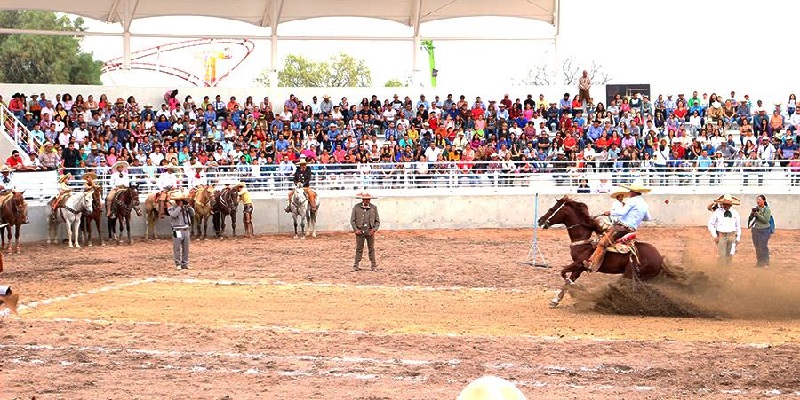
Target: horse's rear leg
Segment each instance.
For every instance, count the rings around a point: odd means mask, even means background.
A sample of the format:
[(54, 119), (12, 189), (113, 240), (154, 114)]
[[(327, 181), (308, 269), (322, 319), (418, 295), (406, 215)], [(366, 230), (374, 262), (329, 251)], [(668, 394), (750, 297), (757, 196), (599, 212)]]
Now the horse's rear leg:
[[(95, 221), (96, 226), (98, 233), (98, 237), (100, 241), (100, 245), (105, 247), (105, 242), (103, 237), (102, 234), (101, 225), (102, 215), (100, 215)], [(90, 237), (90, 242), (91, 240), (91, 235)]]
[(293, 238), (297, 239), (298, 237), (298, 224), (296, 220), (293, 222), (294, 228), (294, 234)]

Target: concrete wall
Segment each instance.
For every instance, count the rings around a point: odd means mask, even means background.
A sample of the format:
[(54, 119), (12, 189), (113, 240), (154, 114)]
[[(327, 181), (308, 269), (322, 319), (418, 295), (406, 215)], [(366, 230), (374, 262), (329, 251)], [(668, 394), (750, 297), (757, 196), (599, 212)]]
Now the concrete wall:
[[(533, 195), (505, 194), (466, 196), (399, 196), (380, 198), (373, 202), (379, 206), (383, 229), (390, 230), (500, 228), (528, 228), (534, 225), (534, 199)], [(709, 216), (706, 206), (714, 196), (702, 195), (651, 195), (646, 196), (650, 205), (652, 214), (658, 225), (691, 226), (705, 226)], [(349, 218), (351, 210), (358, 200), (348, 193), (321, 197), (321, 205), (318, 217), (318, 231), (350, 231)], [(283, 211), (285, 200), (276, 198), (254, 200), (254, 225), (256, 233), (289, 233), (293, 230), (291, 217)], [(770, 195), (768, 199), (779, 229), (800, 229), (800, 204), (796, 195)], [(23, 228), (23, 240), (28, 242), (45, 240), (47, 235), (46, 216), (47, 207), (38, 205), (29, 207), (30, 224)], [(591, 213), (599, 213), (609, 207), (610, 199), (605, 195), (572, 195), (587, 203)], [(539, 216), (543, 215), (561, 195), (548, 194), (539, 196)], [(755, 204), (755, 196), (742, 198), (743, 204), (739, 209), (745, 224), (749, 209)], [(135, 218), (132, 230), (134, 235), (141, 238), (144, 233), (144, 217)], [(157, 232), (163, 236), (171, 234), (167, 219), (157, 222)], [(242, 235), (241, 207), (237, 222), (237, 234)]]

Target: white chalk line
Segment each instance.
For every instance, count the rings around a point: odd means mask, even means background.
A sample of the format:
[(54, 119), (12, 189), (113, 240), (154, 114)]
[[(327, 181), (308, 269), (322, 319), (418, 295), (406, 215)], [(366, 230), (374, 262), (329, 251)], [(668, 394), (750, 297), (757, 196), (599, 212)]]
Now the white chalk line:
[[(108, 348), (100, 346), (7, 345), (0, 344), (0, 349), (31, 351), (54, 351), (58, 352), (71, 351), (115, 355), (123, 354), (142, 355), (165, 358), (170, 357), (218, 357), (237, 359), (248, 359), (255, 362), (294, 361), (307, 362), (326, 362), (332, 364), (356, 365), (364, 364), (368, 367), (381, 366), (427, 366), (436, 364), (455, 367), (463, 362), (458, 359), (438, 361), (411, 359), (384, 359), (368, 357), (330, 357), (306, 355), (274, 355), (263, 353), (205, 352), (125, 348)], [(233, 368), (221, 367), (218, 363), (211, 367), (199, 364), (184, 366), (146, 362), (139, 365), (137, 369), (144, 370), (156, 369), (180, 371), (192, 374), (204, 373), (221, 374), (243, 374), (247, 375), (270, 374), (291, 377), (331, 377), (358, 380), (374, 380), (382, 378), (420, 382), (427, 381), (427, 377), (421, 374), (384, 376), (374, 373), (356, 372), (342, 372), (336, 369), (323, 370), (313, 369), (249, 368)], [(621, 389), (642, 392), (657, 390), (657, 387), (638, 385), (627, 387), (620, 387), (606, 384), (598, 385), (554, 384), (541, 381), (513, 380), (518, 386), (534, 388), (555, 387), (567, 388), (572, 390), (595, 389), (614, 391)], [(800, 391), (784, 392), (778, 389), (757, 390), (737, 389), (720, 389), (701, 388), (696, 390), (705, 394), (717, 393), (734, 396), (748, 396), (758, 394), (772, 397), (781, 396), (793, 396), (800, 397)], [(70, 367), (79, 363), (66, 360), (53, 360), (23, 356), (6, 358), (6, 363), (24, 365), (55, 365), (63, 367)], [(612, 366), (600, 365), (595, 367), (581, 366), (576, 371), (591, 372), (608, 372), (616, 374), (628, 374), (634, 370)], [(557, 375), (573, 373), (573, 369), (555, 365), (550, 365), (542, 368), (544, 375)], [(518, 367), (510, 362), (501, 364), (483, 364), (487, 369), (512, 370), (533, 370), (529, 367)]]
[(506, 289), (493, 287), (467, 287), (459, 286), (439, 287), (415, 286), (356, 285), (343, 283), (291, 283), (280, 281), (265, 282), (261, 281), (246, 281), (216, 280), (192, 278), (148, 277), (115, 285), (110, 285), (82, 292), (78, 292), (37, 301), (22, 303), (17, 307), (20, 311), (46, 305), (62, 302), (80, 297), (117, 290), (148, 283), (165, 283), (198, 284), (221, 286), (272, 286), (326, 288), (390, 290), (430, 292), (462, 291), (475, 292), (484, 292), (503, 291), (511, 293), (520, 293), (524, 290), (510, 288)]

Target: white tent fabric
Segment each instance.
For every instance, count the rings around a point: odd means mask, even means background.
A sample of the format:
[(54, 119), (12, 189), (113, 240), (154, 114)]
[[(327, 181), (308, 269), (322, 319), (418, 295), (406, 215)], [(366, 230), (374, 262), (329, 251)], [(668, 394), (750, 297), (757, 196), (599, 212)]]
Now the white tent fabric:
[(275, 28), (283, 22), (321, 17), (365, 17), (395, 21), (413, 28), (417, 34), (419, 24), (430, 21), (475, 16), (494, 16), (515, 17), (543, 21), (553, 25), (557, 24), (557, 0), (509, 0), (497, 1), (475, 0), (403, 0), (381, 1), (347, 0), (202, 0), (191, 1), (179, 0), (174, 1), (152, 0), (102, 0), (84, 1), (38, 0), (30, 3), (0, 2), (0, 10), (28, 9), (53, 11), (74, 14), (98, 20), (119, 23), (128, 31), (133, 20), (163, 16), (209, 16), (242, 21), (258, 26)]

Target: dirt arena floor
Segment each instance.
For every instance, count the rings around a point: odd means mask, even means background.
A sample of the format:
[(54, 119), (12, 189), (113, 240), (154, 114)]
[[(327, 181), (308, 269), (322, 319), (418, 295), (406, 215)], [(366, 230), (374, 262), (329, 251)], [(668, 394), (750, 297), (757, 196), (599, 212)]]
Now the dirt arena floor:
[[(682, 292), (683, 299), (716, 316), (709, 318), (665, 318), (611, 315), (594, 310), (584, 293), (603, 293), (618, 277), (594, 274), (581, 276), (576, 297), (568, 295), (557, 309), (548, 308), (548, 301), (562, 285), (557, 270), (521, 265), (531, 247), (531, 230), (410, 231), (378, 233), (379, 271), (351, 272), (354, 243), (352, 235), (322, 233), (318, 239), (294, 240), (288, 235), (271, 235), (248, 239), (193, 241), (190, 270), (175, 271), (171, 258), (171, 240), (78, 249), (26, 243), (22, 255), (6, 255), (0, 284), (10, 284), (22, 297), (21, 319), (0, 317), (0, 399), (453, 399), (468, 382), (483, 375), (496, 375), (514, 381), (530, 399), (799, 398), (800, 392), (800, 257), (797, 252), (800, 231), (779, 231), (772, 239), (772, 266), (757, 270), (749, 232), (745, 232), (734, 266), (715, 266), (713, 244), (704, 228), (644, 228), (638, 237), (655, 245), (688, 273), (706, 276), (708, 281)], [(569, 242), (563, 229), (540, 231), (540, 247), (548, 262), (556, 266), (567, 264)]]

